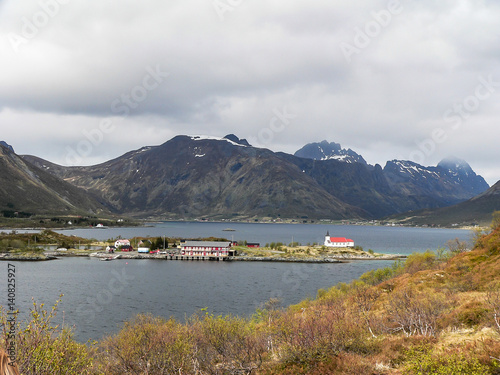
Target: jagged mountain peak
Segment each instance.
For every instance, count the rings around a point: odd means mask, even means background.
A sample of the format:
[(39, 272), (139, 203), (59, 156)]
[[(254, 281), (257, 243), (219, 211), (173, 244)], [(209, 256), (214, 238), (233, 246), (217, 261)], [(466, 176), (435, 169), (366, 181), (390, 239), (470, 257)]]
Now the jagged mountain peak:
[(244, 139), (240, 139), (236, 136), (232, 134), (230, 134), (224, 137), (201, 135), (188, 136), (192, 139), (190, 140), (199, 141), (225, 141), (237, 146), (242, 146), (247, 147), (251, 145)]
[(472, 174), (474, 173), (475, 174), (469, 164), (464, 160), (453, 156), (444, 159), (440, 162), (438, 163), (438, 167), (463, 174), (468, 175)]
[(339, 143), (331, 142), (324, 140), (320, 142), (309, 143), (293, 154), (298, 157), (316, 160), (337, 160), (348, 163), (359, 163), (367, 165), (367, 164), (363, 157), (350, 149), (343, 149)]
[(246, 139), (241, 139), (236, 136), (237, 135), (231, 134), (229, 134), (225, 136), (224, 139), (227, 139), (238, 144), (246, 146), (251, 146)]
[(442, 160), (438, 165), (436, 169), (440, 169), (444, 171), (443, 173), (447, 174), (449, 176), (457, 182), (463, 185), (468, 185), (471, 192), (477, 193), (481, 193), (489, 188), (489, 186), (482, 176), (476, 174), (469, 164), (464, 160), (460, 159), (456, 157), (449, 157)]

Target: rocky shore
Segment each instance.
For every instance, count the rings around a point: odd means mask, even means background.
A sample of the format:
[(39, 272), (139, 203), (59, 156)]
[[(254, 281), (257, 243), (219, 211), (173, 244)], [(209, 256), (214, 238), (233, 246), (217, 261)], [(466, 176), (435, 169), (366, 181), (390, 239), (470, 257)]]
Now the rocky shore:
[(6, 253), (1, 253), (0, 256), (0, 261), (45, 261), (57, 259), (55, 256), (50, 255), (42, 253), (38, 254), (34, 253), (18, 253), (14, 254)]
[(344, 254), (346, 255), (314, 258), (312, 257), (305, 258), (301, 257), (264, 257), (242, 256), (231, 257), (227, 260), (236, 261), (261, 261), (284, 262), (307, 263), (344, 263), (349, 261), (362, 260), (392, 260), (403, 259), (407, 256), (399, 255), (389, 255), (389, 254), (378, 256), (369, 256), (350, 255)]
[[(101, 259), (148, 259), (171, 260), (192, 260), (193, 257), (171, 256), (167, 254), (140, 254), (136, 252), (126, 253), (118, 253), (112, 254), (104, 252), (67, 252), (49, 251), (51, 252), (36, 253), (32, 252), (24, 253), (0, 253), (0, 260), (9, 261), (44, 261), (67, 257), (93, 257)], [(374, 256), (370, 254), (363, 255), (355, 254), (338, 254), (324, 257), (304, 257), (290, 256), (286, 257), (280, 256), (247, 256), (249, 255), (227, 257), (222, 260), (229, 261), (266, 262), (314, 263), (344, 263), (349, 261), (364, 260), (394, 260), (407, 258), (404, 255), (388, 254)], [(207, 259), (198, 259), (201, 260), (209, 260)]]

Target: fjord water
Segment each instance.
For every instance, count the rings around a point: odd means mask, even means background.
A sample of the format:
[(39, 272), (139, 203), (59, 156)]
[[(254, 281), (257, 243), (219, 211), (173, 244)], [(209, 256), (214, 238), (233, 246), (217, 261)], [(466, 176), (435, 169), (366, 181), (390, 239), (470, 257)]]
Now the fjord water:
[[(347, 237), (353, 239), (356, 245), (362, 246), (366, 250), (371, 249), (377, 252), (396, 254), (409, 254), (424, 251), (428, 249), (434, 250), (445, 245), (448, 240), (456, 238), (467, 241), (470, 237), (470, 232), (465, 230), (449, 229), (419, 228), (376, 226), (345, 225), (309, 224), (283, 224), (196, 222), (163, 222), (147, 227), (96, 229), (79, 229), (58, 231), (63, 234), (103, 240), (117, 237), (130, 238), (137, 236), (149, 236), (153, 237), (162, 236), (181, 238), (225, 237), (229, 240), (239, 241), (258, 242), (262, 245), (273, 242), (291, 243), (292, 239), (304, 245), (315, 243), (323, 244), (326, 232), (335, 237)], [(224, 229), (234, 229), (234, 231), (224, 231)]]
[[(139, 313), (150, 313), (155, 316), (174, 317), (181, 321), (204, 308), (210, 313), (248, 316), (270, 298), (281, 298), (284, 306), (296, 303), (308, 297), (314, 297), (318, 289), (327, 288), (340, 282), (349, 282), (369, 270), (389, 266), (393, 261), (361, 261), (339, 264), (303, 264), (291, 263), (166, 261), (160, 260), (121, 260), (102, 262), (92, 258), (67, 258), (48, 262), (16, 262), (16, 305), (25, 320), (32, 304), (32, 297), (50, 307), (63, 293), (56, 322), (74, 327), (76, 340), (100, 339), (104, 335), (117, 332), (123, 323)], [(222, 236), (262, 243), (276, 241), (291, 242), (291, 238), (302, 243), (321, 241), (327, 229), (331, 235), (350, 237), (366, 249), (395, 253), (407, 253), (440, 247), (453, 238), (468, 239), (470, 232), (457, 230), (350, 226), (242, 224), (230, 223), (235, 232), (223, 232), (229, 224), (205, 223), (162, 223), (153, 227), (98, 230), (70, 230), (63, 233), (103, 239), (120, 235), (125, 238), (138, 235), (191, 237)], [(6, 306), (7, 291), (5, 283), (0, 283), (0, 305)], [(7, 264), (3, 261), (0, 265), (0, 274), (7, 275)]]

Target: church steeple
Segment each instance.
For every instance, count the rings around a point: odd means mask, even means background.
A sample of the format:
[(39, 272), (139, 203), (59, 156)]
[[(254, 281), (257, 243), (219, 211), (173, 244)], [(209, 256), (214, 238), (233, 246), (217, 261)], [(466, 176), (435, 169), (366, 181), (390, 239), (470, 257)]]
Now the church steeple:
[(329, 232), (328, 230), (326, 236), (329, 237), (330, 235), (329, 236)]

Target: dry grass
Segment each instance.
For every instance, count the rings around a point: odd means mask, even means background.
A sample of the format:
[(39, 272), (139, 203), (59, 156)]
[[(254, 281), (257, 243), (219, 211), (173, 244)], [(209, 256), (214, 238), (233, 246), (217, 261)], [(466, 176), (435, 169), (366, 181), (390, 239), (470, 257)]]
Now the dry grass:
[(237, 250), (244, 253), (248, 256), (259, 257), (271, 257), (294, 258), (315, 258), (338, 257), (375, 257), (383, 255), (376, 253), (370, 254), (360, 249), (350, 248), (330, 248), (322, 246), (296, 246), (292, 247), (288, 246), (281, 246), (276, 250), (272, 249), (268, 247), (256, 248), (238, 247)]

